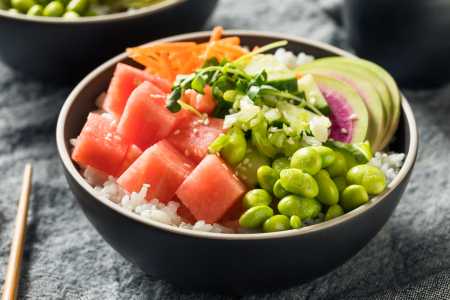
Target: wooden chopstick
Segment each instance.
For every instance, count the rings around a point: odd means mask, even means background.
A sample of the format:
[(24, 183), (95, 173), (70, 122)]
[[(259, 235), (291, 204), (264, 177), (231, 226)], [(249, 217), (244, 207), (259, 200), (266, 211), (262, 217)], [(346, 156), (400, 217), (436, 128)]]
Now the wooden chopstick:
[(17, 213), (10, 254), (6, 275), (3, 293), (2, 300), (13, 300), (17, 299), (17, 295), (20, 275), (26, 229), (26, 225), (28, 206), (31, 185), (32, 165), (28, 163), (25, 167), (22, 184)]

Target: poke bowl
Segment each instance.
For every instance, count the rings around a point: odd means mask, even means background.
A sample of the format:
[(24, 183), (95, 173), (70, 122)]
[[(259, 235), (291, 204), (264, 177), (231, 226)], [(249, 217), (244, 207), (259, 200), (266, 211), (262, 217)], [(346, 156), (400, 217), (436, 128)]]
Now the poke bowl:
[[(400, 200), (410, 179), (418, 149), (418, 132), (413, 113), (406, 99), (399, 93), (400, 105), (396, 123), (391, 130), (394, 138), (378, 143), (379, 151), (389, 143), (389, 150), (404, 154), (404, 161), (399, 164), (398, 175), (391, 177), (392, 172), (384, 176), (392, 178), (379, 194), (350, 209), (341, 203), (346, 213), (335, 217), (328, 217), (323, 213), (315, 219), (309, 218), (299, 226), (280, 231), (261, 229), (241, 230), (247, 226), (239, 221), (233, 231), (241, 234), (232, 234), (223, 223), (208, 226), (197, 217), (200, 212), (188, 200), (197, 197), (196, 191), (204, 187), (226, 197), (238, 188), (223, 187), (227, 182), (214, 179), (225, 174), (239, 182), (247, 178), (227, 169), (234, 165), (223, 163), (224, 172), (222, 166), (204, 175), (200, 181), (194, 182), (184, 194), (179, 191), (188, 182), (190, 177), (183, 182), (176, 194), (194, 214), (197, 224), (187, 224), (187, 218), (181, 225), (162, 222), (153, 204), (160, 205), (153, 199), (139, 208), (132, 204), (132, 199), (124, 194), (118, 200), (101, 192), (102, 188), (90, 180), (83, 163), (78, 164), (72, 159), (82, 135), (86, 130), (86, 117), (90, 123), (95, 117), (90, 113), (98, 109), (95, 104), (108, 89), (112, 78), (116, 77), (121, 63), (143, 69), (125, 53), (108, 61), (89, 74), (72, 92), (62, 108), (57, 125), (57, 144), (65, 175), (76, 199), (86, 217), (107, 243), (126, 259), (153, 277), (164, 280), (186, 289), (210, 293), (245, 295), (270, 293), (304, 284), (328, 273), (340, 266), (356, 254), (376, 235), (389, 219)], [(283, 46), (294, 53), (306, 53), (315, 57), (319, 63), (307, 71), (316, 76), (322, 59), (357, 59), (351, 54), (326, 44), (294, 36), (267, 32), (237, 31), (223, 31), (224, 38), (239, 36), (241, 44), (252, 48), (283, 40), (289, 42)], [(210, 38), (210, 32), (199, 32), (166, 38), (147, 44), (143, 48), (161, 44), (186, 42), (207, 43)], [(186, 157), (199, 161), (197, 168), (207, 161), (223, 161), (225, 155), (206, 153), (200, 158), (187, 150), (177, 156), (187, 168), (190, 164)], [(153, 149), (160, 154), (150, 165), (156, 169), (165, 154), (172, 151), (172, 146), (158, 143), (146, 150), (135, 162), (142, 161), (141, 157)], [(129, 99), (150, 85), (134, 78), (135, 89)], [(142, 193), (153, 190), (147, 182), (140, 182), (140, 188), (134, 194), (135, 199)], [(183, 137), (175, 127), (171, 132), (170, 144), (175, 144)], [(133, 162), (118, 180), (128, 173), (138, 172)], [(167, 211), (170, 206), (181, 209), (179, 204), (169, 202), (160, 210)], [(120, 136), (111, 134), (103, 137), (111, 142), (115, 139), (120, 142)], [(156, 89), (146, 93), (154, 98), (167, 97), (169, 102), (172, 96), (154, 96)], [(170, 173), (163, 183), (174, 182), (176, 176)], [(106, 186), (117, 179), (107, 176), (103, 181)], [(373, 159), (384, 159), (389, 155), (379, 152)], [(194, 128), (203, 128), (199, 116)], [(297, 68), (297, 74), (306, 69), (305, 65)], [(110, 119), (107, 124), (112, 126), (115, 121)], [(95, 125), (89, 125), (88, 133)], [(346, 116), (352, 121), (357, 118)], [(382, 135), (377, 141), (385, 140)], [(121, 125), (125, 110), (120, 120)], [(77, 141), (72, 140), (80, 135)]]

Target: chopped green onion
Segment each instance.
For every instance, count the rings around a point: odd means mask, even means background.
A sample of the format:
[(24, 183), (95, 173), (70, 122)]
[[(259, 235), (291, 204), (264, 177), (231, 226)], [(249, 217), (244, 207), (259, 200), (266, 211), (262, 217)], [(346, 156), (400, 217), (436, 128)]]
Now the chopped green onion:
[(314, 112), (320, 116), (324, 115), (315, 107), (311, 104), (307, 102), (303, 99), (293, 95), (289, 93), (275, 92), (277, 91), (268, 90), (264, 90), (264, 93), (272, 95), (278, 96), (289, 99), (293, 99), (296, 100), (305, 105)]

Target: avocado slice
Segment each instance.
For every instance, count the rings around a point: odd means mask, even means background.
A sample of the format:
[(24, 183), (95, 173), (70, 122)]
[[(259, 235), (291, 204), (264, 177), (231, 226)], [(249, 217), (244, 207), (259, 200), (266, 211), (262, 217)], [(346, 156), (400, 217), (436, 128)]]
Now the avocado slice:
[(256, 56), (253, 58), (245, 61), (241, 65), (246, 73), (250, 75), (253, 75), (259, 72), (263, 69), (265, 69), (268, 75), (268, 79), (266, 84), (272, 86), (277, 89), (281, 91), (295, 92), (298, 91), (297, 78), (293, 72), (283, 64), (277, 60), (276, 60), (274, 56), (270, 54)]
[(329, 147), (335, 151), (339, 152), (344, 155), (345, 159), (346, 159), (348, 171), (352, 168), (357, 165), (365, 164), (369, 162), (368, 158), (359, 150), (352, 145), (337, 141), (328, 141), (324, 143), (323, 142), (323, 146)]
[(298, 86), (299, 90), (303, 90), (307, 101), (316, 107), (322, 114), (327, 115), (333, 114), (325, 98), (315, 82), (313, 76), (305, 72), (303, 77), (298, 80)]
[(368, 139), (375, 150), (376, 151), (380, 151), (379, 147), (384, 137), (385, 129), (385, 117), (383, 104), (379, 95), (376, 89), (371, 82), (360, 76), (354, 72), (337, 66), (320, 65), (318, 66), (312, 66), (298, 73), (302, 74), (306, 74), (301, 80), (311, 74), (324, 74), (341, 80), (352, 86), (360, 95), (364, 101), (368, 110), (369, 116), (369, 132)]

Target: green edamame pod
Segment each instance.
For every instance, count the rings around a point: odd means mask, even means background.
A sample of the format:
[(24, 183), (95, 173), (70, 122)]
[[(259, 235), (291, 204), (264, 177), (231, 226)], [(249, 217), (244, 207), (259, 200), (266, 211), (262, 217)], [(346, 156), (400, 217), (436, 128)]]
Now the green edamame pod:
[(302, 224), (301, 220), (298, 216), (294, 215), (292, 216), (291, 216), (290, 220), (290, 224), (293, 229), (297, 229), (302, 228), (303, 225)]
[(313, 214), (312, 213), (311, 218), (316, 218), (322, 210), (322, 208), (323, 206), (321, 202), (314, 198), (304, 198), (306, 199), (311, 203), (314, 209)]
[(322, 159), (318, 152), (311, 147), (306, 147), (300, 149), (296, 151), (292, 157), (291, 162), (291, 168), (293, 168), (301, 170), (305, 173), (312, 175), (316, 174), (321, 169), (322, 165)]
[(290, 217), (294, 215), (298, 216), (302, 220), (306, 220), (310, 218), (315, 211), (315, 208), (308, 198), (301, 197), (296, 195), (289, 195), (284, 198), (279, 202), (277, 207), (281, 214)]
[(338, 204), (333, 204), (335, 205), (330, 206), (326, 214), (324, 221), (328, 221), (332, 219), (336, 218), (345, 214), (345, 213), (342, 207)]
[(239, 220), (239, 223), (243, 228), (248, 229), (253, 229), (262, 227), (264, 222), (265, 221), (269, 218), (273, 216), (273, 211), (270, 207), (266, 206), (257, 206), (249, 209), (245, 212), (242, 215)]
[(336, 186), (339, 192), (340, 195), (345, 189), (348, 185), (347, 181), (345, 176), (339, 176), (332, 179)]
[(385, 178), (383, 173), (378, 169), (372, 166), (368, 165), (358, 165), (349, 170), (346, 176), (347, 182), (350, 185), (360, 185), (364, 187), (369, 195), (376, 195), (384, 191), (386, 184)]
[(291, 194), (289, 191), (285, 190), (281, 184), (281, 182), (279, 179), (275, 184), (273, 189), (274, 193), (275, 196), (279, 199), (281, 199)]
[(280, 176), (281, 181), (281, 185), (288, 191), (303, 197), (309, 198), (313, 198), (317, 196), (319, 192), (318, 186), (314, 178), (308, 173), (304, 173), (300, 170), (296, 169), (286, 169), (281, 171)]
[(66, 9), (68, 11), (73, 11), (81, 15), (85, 10), (87, 6), (87, 0), (72, 0), (67, 4)]
[(244, 132), (238, 127), (234, 127), (228, 131), (227, 135), (230, 139), (229, 143), (221, 149), (221, 156), (227, 163), (231, 164), (235, 164), (241, 161), (244, 157), (246, 153), (247, 146)]
[(368, 202), (369, 198), (369, 197), (366, 191), (363, 186), (357, 185), (350, 185), (343, 191), (340, 197), (340, 201), (339, 203), (346, 213), (355, 209), (364, 204)]
[[(219, 152), (223, 149), (222, 148), (229, 144), (230, 140), (230, 136), (224, 134), (219, 136), (209, 145), (208, 149), (208, 153), (213, 154), (209, 152), (212, 152), (213, 150), (213, 153)], [(211, 149), (209, 149), (210, 147)], [(212, 151), (210, 150), (212, 149)]]
[(328, 171), (329, 175), (330, 173), (330, 178), (332, 179), (338, 176), (346, 176), (347, 172), (347, 163), (343, 154), (339, 152), (335, 151), (334, 150), (335, 158), (334, 162), (324, 169)]
[(16, 9), (20, 12), (23, 13), (27, 13), (27, 12), (32, 6), (36, 5), (36, 2), (33, 0), (11, 0), (11, 6)]
[(56, 1), (52, 1), (45, 7), (43, 12), (43, 16), (52, 17), (60, 17), (62, 16), (64, 12), (64, 8), (62, 4), (60, 2)]
[(272, 164), (272, 168), (276, 171), (279, 176), (280, 174), (280, 172), (285, 169), (290, 169), (291, 167), (290, 168), (291, 163), (287, 157), (282, 157), (275, 159)]
[(263, 225), (263, 232), (267, 233), (270, 232), (275, 232), (288, 230), (292, 229), (290, 223), (290, 219), (287, 217), (283, 215), (274, 215), (265, 221)]
[(37, 4), (33, 6), (28, 10), (27, 15), (32, 16), (42, 16), (43, 12), (43, 7), (41, 5)]
[(335, 204), (339, 202), (339, 192), (334, 182), (328, 177), (322, 174), (317, 174), (313, 176), (313, 177), (317, 183), (319, 190), (318, 194), (316, 197), (320, 202), (327, 205), (331, 205)]
[(269, 193), (273, 195), (274, 193), (274, 186), (276, 182), (280, 179), (278, 175), (274, 169), (268, 166), (261, 166), (257, 171), (257, 179), (260, 186)]
[(327, 167), (333, 163), (335, 159), (335, 155), (334, 151), (330, 148), (323, 146), (314, 146), (312, 148), (314, 149), (318, 152), (322, 159), (322, 168), (323, 168)]
[(249, 209), (256, 206), (262, 206), (260, 205), (270, 206), (272, 202), (272, 196), (266, 191), (262, 189), (255, 189), (250, 191), (245, 195), (243, 199), (243, 203), (244, 209)]

